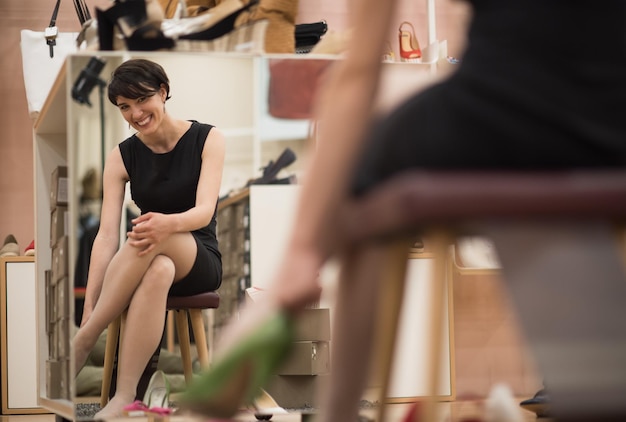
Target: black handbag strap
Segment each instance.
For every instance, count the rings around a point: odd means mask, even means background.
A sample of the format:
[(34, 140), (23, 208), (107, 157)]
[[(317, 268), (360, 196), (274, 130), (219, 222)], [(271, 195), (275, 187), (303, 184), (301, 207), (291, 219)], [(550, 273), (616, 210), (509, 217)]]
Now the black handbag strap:
[(53, 11), (49, 26), (49, 27), (53, 27), (56, 26), (56, 21), (60, 4), (60, 0), (57, 0), (55, 7)]
[[(85, 0), (73, 0), (76, 12), (81, 26), (85, 24), (91, 17), (88, 7), (86, 5)], [(57, 0), (55, 7), (52, 14), (50, 22), (49, 27), (52, 27), (56, 26), (56, 21), (61, 0)]]
[[(46, 43), (49, 47), (50, 58), (53, 58), (54, 54), (54, 47), (56, 44), (56, 38), (58, 34), (58, 28), (56, 28), (56, 21), (61, 0), (57, 0), (51, 18), (49, 25), (45, 32), (45, 37)], [(85, 3), (85, 0), (73, 0), (76, 12), (81, 26), (83, 26), (91, 17), (90, 13)]]

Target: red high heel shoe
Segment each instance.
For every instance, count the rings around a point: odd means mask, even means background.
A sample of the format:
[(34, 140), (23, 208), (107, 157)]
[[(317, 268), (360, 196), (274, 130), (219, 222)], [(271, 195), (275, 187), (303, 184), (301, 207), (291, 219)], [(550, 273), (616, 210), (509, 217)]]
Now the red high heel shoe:
[[(399, 26), (399, 35), (400, 57), (402, 62), (415, 62), (422, 57), (421, 51), (412, 23), (405, 21)], [(406, 26), (410, 27), (410, 30), (406, 29), (402, 29)]]

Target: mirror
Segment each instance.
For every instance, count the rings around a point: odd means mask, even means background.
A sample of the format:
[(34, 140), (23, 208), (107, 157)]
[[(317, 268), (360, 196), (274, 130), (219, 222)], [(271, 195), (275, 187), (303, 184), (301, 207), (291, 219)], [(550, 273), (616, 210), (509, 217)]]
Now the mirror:
[[(100, 55), (105, 64), (99, 76), (107, 82), (113, 70), (124, 60), (131, 58), (145, 58), (161, 63), (170, 78), (171, 98), (166, 105), (167, 112), (177, 117), (213, 124), (225, 134), (227, 148), (220, 197), (241, 190), (249, 180), (259, 176), (261, 167), (274, 160), (287, 148), (293, 149), (297, 157), (296, 162), (287, 168), (286, 173), (299, 176), (306, 162), (307, 140), (311, 130), (308, 107), (314, 80), (328, 64), (328, 60), (310, 60), (306, 58), (277, 58), (230, 54), (160, 53), (133, 53), (111, 52)], [(86, 285), (90, 248), (97, 229), (101, 202), (101, 177), (104, 157), (119, 143), (132, 134), (118, 110), (107, 100), (106, 89), (94, 88), (89, 97), (91, 106), (68, 99), (68, 154), (67, 161), (70, 173), (69, 241), (70, 277), (74, 284), (75, 300), (72, 306), (73, 323), (78, 327), (82, 314), (82, 289)], [(78, 417), (93, 414), (93, 408), (86, 409), (85, 397), (98, 398), (100, 382), (95, 374), (89, 378), (79, 376), (74, 382), (72, 390)], [(91, 59), (88, 55), (75, 55), (68, 59), (69, 80), (76, 81)], [(127, 188), (126, 209), (136, 213)], [(126, 227), (120, 227), (120, 238), (125, 237)], [(178, 380), (178, 388), (185, 383)]]

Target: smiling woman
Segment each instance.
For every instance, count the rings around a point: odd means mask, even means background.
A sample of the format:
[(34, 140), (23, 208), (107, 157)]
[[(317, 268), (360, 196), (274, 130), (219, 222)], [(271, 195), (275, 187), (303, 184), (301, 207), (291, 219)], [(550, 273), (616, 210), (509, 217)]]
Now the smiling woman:
[[(215, 213), (221, 181), (225, 147), (222, 134), (212, 125), (175, 118), (167, 112), (165, 105), (170, 96), (169, 80), (163, 68), (157, 63), (142, 58), (123, 62), (113, 73), (108, 90), (108, 98), (120, 111), (122, 116), (136, 132), (113, 149), (106, 160), (103, 177), (103, 198), (99, 230), (94, 242), (91, 257), (81, 326), (73, 341), (77, 374), (103, 330), (128, 307), (128, 315), (123, 336), (115, 397), (95, 417), (99, 419), (121, 415), (125, 406), (134, 401), (140, 377), (161, 340), (168, 296), (185, 296), (216, 290), (222, 281), (221, 256), (218, 250)], [(126, 182), (130, 182), (131, 197), (141, 210), (141, 215), (133, 220), (126, 241), (118, 251), (118, 232), (121, 220)]]

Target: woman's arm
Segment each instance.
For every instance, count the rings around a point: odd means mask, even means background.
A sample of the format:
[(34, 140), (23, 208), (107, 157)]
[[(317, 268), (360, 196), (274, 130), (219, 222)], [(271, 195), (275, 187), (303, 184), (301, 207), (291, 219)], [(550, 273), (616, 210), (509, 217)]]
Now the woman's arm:
[(158, 243), (172, 234), (179, 232), (189, 232), (204, 227), (209, 224), (213, 216), (218, 198), (220, 189), (225, 152), (225, 142), (223, 136), (219, 130), (212, 128), (207, 137), (202, 154), (202, 165), (196, 193), (196, 206), (184, 212), (173, 214), (164, 214), (149, 212), (132, 220), (133, 230), (128, 235), (130, 245), (139, 248), (139, 256), (145, 255), (153, 250)]
[(108, 156), (103, 174), (103, 198), (99, 228), (92, 249), (90, 260), (87, 285), (81, 326), (87, 321), (99, 297), (106, 269), (119, 247), (121, 215), (124, 198), (125, 187), (128, 177), (118, 146)]
[(300, 242), (313, 246), (321, 252), (328, 252), (328, 231), (331, 227), (330, 222), (340, 200), (347, 195), (349, 180), (371, 119), (382, 66), (381, 53), (387, 36), (395, 0), (352, 0), (353, 11), (350, 15), (353, 19), (353, 30), (345, 58), (332, 69), (320, 93), (316, 106), (316, 117), (319, 123), (318, 140), (313, 158), (304, 184), (297, 216), (298, 229), (291, 238), (296, 247)]
[(225, 141), (223, 135), (217, 128), (213, 127), (207, 137), (202, 154), (202, 166), (196, 194), (196, 203), (195, 207), (181, 214), (176, 214), (176, 222), (175, 231), (180, 232), (194, 230), (205, 226), (209, 224), (213, 216), (219, 195), (223, 171), (225, 152)]
[(349, 182), (372, 115), (382, 66), (381, 56), (397, 0), (352, 0), (352, 32), (345, 58), (337, 63), (330, 71), (322, 87), (316, 102), (315, 115), (319, 123), (317, 141), (299, 200), (295, 222), (297, 226), (292, 229), (286, 255), (282, 262), (274, 288), (280, 301), (287, 306), (296, 309), (303, 304), (297, 301), (301, 287), (314, 285), (317, 272), (331, 252), (334, 232), (333, 218), (340, 203), (348, 194)]

